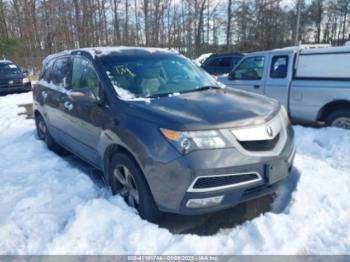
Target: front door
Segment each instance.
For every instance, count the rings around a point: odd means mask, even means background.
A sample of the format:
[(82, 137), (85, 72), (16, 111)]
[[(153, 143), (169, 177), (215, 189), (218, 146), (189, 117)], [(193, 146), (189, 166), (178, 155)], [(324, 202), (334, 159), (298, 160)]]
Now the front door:
[(255, 56), (244, 58), (240, 64), (234, 69), (234, 71), (229, 74), (227, 81), (224, 82), (227, 86), (236, 88), (251, 92), (257, 93), (264, 94), (264, 75), (266, 64), (265, 62), (266, 58), (263, 54), (259, 56)]
[(266, 78), (265, 89), (265, 95), (273, 98), (279, 101), (288, 109), (289, 89), (289, 84), (292, 78), (292, 71), (293, 73), (292, 66), (292, 54), (284, 53), (274, 53), (270, 60), (271, 62), (268, 73), (268, 77)]
[(103, 104), (99, 103), (101, 94), (103, 93), (101, 83), (97, 73), (90, 61), (82, 57), (73, 57), (71, 88), (63, 104), (66, 113), (65, 115), (67, 127), (66, 132), (69, 137), (70, 144), (69, 147), (76, 153), (96, 166), (101, 167), (101, 160), (98, 151), (101, 133), (103, 132), (104, 122), (107, 117), (107, 109)]

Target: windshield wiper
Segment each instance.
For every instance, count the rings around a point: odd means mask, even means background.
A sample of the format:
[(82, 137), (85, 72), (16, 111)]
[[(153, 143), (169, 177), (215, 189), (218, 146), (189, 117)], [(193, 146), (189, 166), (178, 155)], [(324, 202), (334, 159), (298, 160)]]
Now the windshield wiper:
[(202, 91), (213, 89), (215, 90), (222, 89), (221, 87), (212, 85), (206, 85), (208, 86), (204, 86), (197, 88), (189, 90), (178, 91), (174, 92), (165, 93), (155, 94), (147, 96), (145, 97), (148, 98), (152, 98), (165, 97), (171, 95), (175, 93), (179, 93), (180, 94), (193, 92)]
[(222, 89), (221, 87), (213, 85), (205, 85), (207, 86), (202, 86), (194, 89), (181, 91), (180, 93), (186, 93), (195, 92), (208, 90), (213, 89), (215, 90)]

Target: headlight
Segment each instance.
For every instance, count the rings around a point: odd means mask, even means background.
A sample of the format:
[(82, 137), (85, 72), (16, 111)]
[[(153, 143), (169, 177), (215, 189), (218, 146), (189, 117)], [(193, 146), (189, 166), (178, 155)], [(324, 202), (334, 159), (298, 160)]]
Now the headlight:
[(175, 131), (167, 129), (161, 129), (162, 134), (166, 137), (169, 142), (176, 147), (179, 152), (185, 154), (191, 151), (198, 149), (209, 149), (222, 148), (226, 147), (226, 143), (219, 133), (220, 132), (214, 131), (201, 131), (183, 132)]
[(26, 84), (30, 82), (31, 81), (27, 78), (23, 78), (23, 82), (22, 80), (23, 84)]

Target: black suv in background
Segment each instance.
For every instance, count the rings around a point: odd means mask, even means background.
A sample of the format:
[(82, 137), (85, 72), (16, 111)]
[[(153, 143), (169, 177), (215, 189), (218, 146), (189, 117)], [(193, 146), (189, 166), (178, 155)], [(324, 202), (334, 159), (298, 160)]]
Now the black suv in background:
[(151, 221), (159, 219), (162, 211), (189, 215), (206, 213), (234, 206), (238, 203), (273, 192), (282, 180), (288, 175), (295, 154), (293, 132), (284, 108), (274, 100), (253, 94), (220, 87), (215, 79), (182, 55), (164, 49), (113, 47), (73, 50), (49, 56), (43, 63), (40, 79), (33, 90), (35, 119), (39, 138), (43, 139), (51, 149), (58, 150), (62, 146), (103, 172), (106, 183), (110, 185), (114, 194), (120, 194), (128, 204), (138, 209), (141, 216)]
[(21, 92), (30, 91), (31, 89), (31, 83), (24, 72), (20, 69), (21, 68), (12, 62), (7, 60), (0, 60), (0, 94), (6, 94), (16, 92)]
[(222, 54), (213, 54), (209, 57), (202, 63), (201, 67), (209, 73), (213, 75), (220, 75), (230, 73), (237, 63), (244, 57), (244, 53), (226, 53)]

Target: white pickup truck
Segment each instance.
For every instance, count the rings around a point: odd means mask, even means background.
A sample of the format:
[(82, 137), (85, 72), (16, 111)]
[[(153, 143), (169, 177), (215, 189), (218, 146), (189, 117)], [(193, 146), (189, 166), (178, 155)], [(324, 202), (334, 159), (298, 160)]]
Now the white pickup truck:
[(350, 46), (343, 46), (341, 47), (312, 48), (298, 47), (294, 47), (251, 53), (244, 57), (238, 65), (233, 70), (230, 74), (218, 77), (218, 80), (227, 86), (265, 95), (277, 99), (284, 105), (292, 119), (313, 122), (320, 122), (324, 123), (328, 126), (335, 126), (350, 129)]

